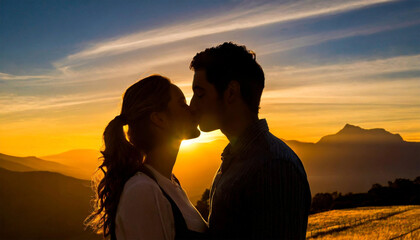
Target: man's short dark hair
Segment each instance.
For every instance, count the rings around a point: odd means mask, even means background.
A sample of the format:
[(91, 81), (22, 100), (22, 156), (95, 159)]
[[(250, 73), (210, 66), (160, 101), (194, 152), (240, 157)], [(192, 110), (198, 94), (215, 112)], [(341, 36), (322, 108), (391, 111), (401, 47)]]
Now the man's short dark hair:
[(237, 45), (231, 42), (227, 42), (215, 47), (209, 48), (195, 55), (190, 65), (190, 69), (196, 71), (201, 70), (205, 70), (207, 79), (210, 83), (214, 85), (219, 95), (222, 96), (231, 80), (235, 80), (240, 84), (241, 94), (244, 101), (253, 113), (258, 114), (259, 107), (262, 91), (264, 87), (264, 73), (260, 65), (256, 61), (256, 54), (245, 47)]

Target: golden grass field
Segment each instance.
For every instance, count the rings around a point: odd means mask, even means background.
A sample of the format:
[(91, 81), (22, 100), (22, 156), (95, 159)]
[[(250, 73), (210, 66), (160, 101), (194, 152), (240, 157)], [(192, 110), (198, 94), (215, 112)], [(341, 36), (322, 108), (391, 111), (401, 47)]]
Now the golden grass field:
[(420, 239), (420, 205), (412, 205), (410, 206), (395, 206), (373, 207), (362, 207), (350, 209), (335, 210), (314, 214), (309, 216), (307, 234), (307, 239), (373, 239), (377, 240), (388, 239)]

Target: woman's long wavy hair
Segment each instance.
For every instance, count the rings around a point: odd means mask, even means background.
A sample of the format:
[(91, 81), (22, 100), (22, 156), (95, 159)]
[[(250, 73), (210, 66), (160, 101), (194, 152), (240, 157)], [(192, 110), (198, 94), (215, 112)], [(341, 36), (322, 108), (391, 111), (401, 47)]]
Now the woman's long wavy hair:
[[(117, 209), (122, 191), (127, 180), (140, 170), (147, 153), (152, 149), (155, 144), (155, 139), (151, 130), (150, 114), (153, 112), (159, 112), (167, 109), (170, 98), (170, 80), (159, 75), (152, 75), (141, 80), (129, 87), (124, 94), (122, 105), (121, 114), (109, 122), (103, 134), (104, 145), (104, 149), (101, 153), (103, 162), (98, 168), (97, 173), (104, 175), (98, 181), (94, 181), (94, 185), (96, 196), (94, 200), (94, 211), (85, 219), (85, 225), (90, 227), (98, 233), (103, 233), (104, 238), (116, 239), (115, 230), (115, 221)], [(128, 125), (127, 138), (124, 129), (126, 123)]]

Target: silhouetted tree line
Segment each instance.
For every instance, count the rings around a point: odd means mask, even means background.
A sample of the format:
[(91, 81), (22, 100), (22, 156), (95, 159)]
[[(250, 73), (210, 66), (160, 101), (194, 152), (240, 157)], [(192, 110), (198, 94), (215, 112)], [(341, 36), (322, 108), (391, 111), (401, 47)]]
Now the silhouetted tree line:
[[(317, 193), (312, 199), (310, 214), (314, 213), (336, 209), (351, 208), (365, 206), (380, 206), (403, 205), (420, 205), (420, 175), (412, 181), (408, 179), (398, 178), (393, 182), (388, 180), (388, 186), (383, 186), (377, 183), (372, 185), (371, 189), (366, 193), (359, 193), (355, 194), (350, 192), (344, 195), (340, 192), (326, 193)], [(207, 219), (209, 212), (209, 189), (206, 189), (203, 194), (201, 199), (197, 201), (196, 209), (202, 214), (204, 219)]]
[(204, 193), (202, 194), (202, 198), (199, 200), (197, 202), (196, 208), (201, 214), (204, 219), (208, 219), (209, 209), (209, 203), (210, 191), (209, 189), (205, 189)]
[(315, 213), (335, 209), (340, 209), (367, 206), (381, 206), (404, 205), (420, 205), (420, 176), (413, 181), (408, 179), (398, 178), (393, 182), (388, 180), (388, 186), (383, 186), (377, 183), (373, 185), (367, 193), (359, 193), (355, 194), (350, 192), (350, 193), (344, 195), (336, 192), (330, 193), (318, 193), (312, 198), (311, 213)]

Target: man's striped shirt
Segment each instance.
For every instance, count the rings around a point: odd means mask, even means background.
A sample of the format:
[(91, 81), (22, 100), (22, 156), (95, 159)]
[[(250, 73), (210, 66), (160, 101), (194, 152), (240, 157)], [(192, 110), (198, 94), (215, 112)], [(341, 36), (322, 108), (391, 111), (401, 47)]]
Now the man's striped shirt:
[(210, 234), (216, 239), (305, 239), (309, 211), (311, 200), (311, 194), (305, 170), (298, 156), (281, 140), (270, 133), (266, 120), (262, 119), (251, 126), (240, 136), (234, 145), (228, 144), (222, 155), (222, 163), (214, 179), (210, 193), (210, 205), (209, 224)]

